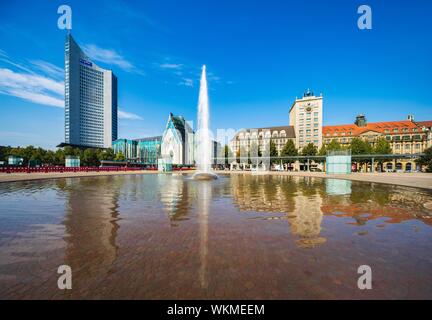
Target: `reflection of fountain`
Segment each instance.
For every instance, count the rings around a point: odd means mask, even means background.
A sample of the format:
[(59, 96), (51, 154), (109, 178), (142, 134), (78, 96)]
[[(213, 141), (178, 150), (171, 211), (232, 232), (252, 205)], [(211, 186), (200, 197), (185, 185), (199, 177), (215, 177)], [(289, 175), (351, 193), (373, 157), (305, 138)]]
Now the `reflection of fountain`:
[(215, 174), (211, 172), (212, 144), (209, 128), (209, 106), (205, 64), (202, 69), (202, 73), (200, 87), (198, 109), (198, 121), (197, 142), (196, 159), (198, 171), (193, 177), (196, 179), (201, 180), (216, 179), (217, 177)]
[(206, 274), (207, 269), (208, 247), (208, 220), (210, 201), (212, 194), (211, 184), (208, 182), (203, 182), (197, 190), (198, 199), (197, 203), (198, 215), (199, 227), (200, 249), (200, 265), (199, 276), (200, 284), (202, 288), (207, 288), (208, 284)]

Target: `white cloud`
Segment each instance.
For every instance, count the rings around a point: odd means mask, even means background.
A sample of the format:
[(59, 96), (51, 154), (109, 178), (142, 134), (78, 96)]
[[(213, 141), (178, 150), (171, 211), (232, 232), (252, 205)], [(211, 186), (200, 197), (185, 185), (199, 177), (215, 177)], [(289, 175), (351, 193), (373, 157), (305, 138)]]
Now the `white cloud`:
[(179, 85), (190, 87), (193, 87), (194, 85), (193, 79), (189, 78), (183, 78), (181, 82), (179, 82)]
[(161, 67), (159, 68), (166, 69), (172, 69), (177, 70), (182, 68), (183, 66), (182, 64), (170, 63), (163, 63), (159, 65)]
[(108, 64), (117, 66), (123, 70), (129, 72), (143, 74), (143, 72), (137, 68), (130, 62), (121, 55), (114, 50), (110, 49), (104, 49), (97, 46), (93, 44), (83, 45), (83, 49), (88, 56), (93, 60)]
[(0, 93), (21, 98), (36, 103), (56, 107), (64, 107), (64, 102), (63, 98), (64, 92), (64, 85), (63, 81), (57, 81), (41, 75), (26, 73), (19, 73), (6, 68), (0, 68)]
[[(22, 65), (15, 63), (7, 57), (6, 53), (0, 49), (0, 61), (3, 57), (8, 61), (3, 61), (14, 66), (21, 71), (16, 71), (6, 68), (0, 68), (0, 94), (17, 97), (35, 103), (48, 106), (64, 108), (64, 82), (56, 79), (64, 76), (64, 70), (48, 62), (40, 60), (31, 61), (32, 66), (45, 74), (36, 74), (33, 70)], [(118, 110), (118, 116), (120, 119), (135, 120), (143, 120), (139, 115), (122, 110)]]
[(55, 78), (63, 78), (64, 76), (64, 69), (54, 65), (48, 62), (40, 60), (34, 60), (30, 62), (36, 67), (36, 68), (44, 73), (49, 76), (51, 76)]
[(135, 120), (143, 120), (142, 117), (133, 113), (128, 112), (119, 109), (118, 112), (118, 116), (120, 119)]

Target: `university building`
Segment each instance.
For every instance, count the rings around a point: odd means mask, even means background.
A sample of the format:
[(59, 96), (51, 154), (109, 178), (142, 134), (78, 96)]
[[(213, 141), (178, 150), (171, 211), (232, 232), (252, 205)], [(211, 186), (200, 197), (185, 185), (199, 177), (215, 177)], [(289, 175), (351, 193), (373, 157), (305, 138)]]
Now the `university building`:
[(170, 112), (165, 130), (162, 136), (161, 151), (161, 157), (169, 160), (173, 164), (194, 165), (194, 133), (189, 122), (186, 121), (183, 116), (176, 116)]
[[(407, 120), (383, 122), (368, 123), (365, 115), (361, 114), (356, 117), (354, 124), (339, 125), (331, 126), (324, 126), (323, 129), (324, 142), (326, 145), (335, 140), (339, 142), (343, 147), (348, 147), (354, 137), (359, 138), (369, 143), (373, 148), (379, 139), (384, 139), (389, 142), (393, 154), (398, 155), (415, 155), (421, 153), (431, 145), (431, 133), (432, 121), (425, 121), (415, 122), (413, 116), (409, 115)], [(414, 156), (410, 159), (394, 159), (391, 161), (386, 161), (384, 164), (384, 170), (405, 170), (410, 171), (415, 168)]]
[(240, 129), (229, 143), (232, 154), (245, 156), (250, 152), (254, 144), (260, 146), (261, 153), (265, 155), (265, 146), (269, 146), (269, 140), (274, 142), (279, 155), (288, 140), (292, 140), (299, 151), (309, 143), (313, 143), (319, 151), (322, 145), (327, 145), (336, 139), (343, 147), (348, 147), (354, 137), (364, 140), (374, 147), (379, 138), (383, 138), (388, 141), (394, 155), (401, 154), (401, 159), (395, 159), (384, 163), (384, 169), (391, 170), (413, 170), (415, 166), (414, 158), (416, 154), (422, 153), (425, 149), (432, 146), (432, 121), (415, 121), (412, 115), (408, 116), (407, 120), (383, 122), (368, 123), (365, 115), (361, 114), (357, 116), (353, 124), (327, 126), (323, 126), (323, 95), (316, 96), (308, 89), (300, 100), (296, 98), (289, 111), (289, 126), (285, 126), (249, 129)]
[[(119, 139), (113, 142), (113, 149), (116, 154), (122, 152), (128, 162), (150, 165), (158, 164), (158, 159), (163, 159), (165, 163), (181, 166), (190, 166), (195, 165), (195, 159), (196, 147), (195, 134), (190, 123), (183, 116), (170, 113), (162, 136), (131, 140), (127, 139)], [(220, 143), (213, 141), (213, 155), (217, 155), (221, 148)], [(217, 164), (215, 159), (214, 164)]]
[(118, 129), (117, 116), (118, 109), (117, 102), (117, 78), (111, 70), (106, 70), (98, 66), (89, 59), (74, 40), (70, 34), (66, 35), (65, 50), (65, 143), (59, 146), (69, 145), (81, 147), (108, 148), (112, 147), (112, 141), (117, 140), (117, 127)]
[(354, 137), (362, 139), (368, 142), (373, 148), (378, 139), (383, 138), (389, 142), (393, 154), (415, 154), (420, 153), (430, 145), (430, 130), (427, 126), (432, 124), (432, 121), (415, 122), (413, 116), (408, 116), (408, 120), (398, 121), (367, 123), (366, 117), (362, 114), (357, 116), (354, 124), (330, 126), (323, 126), (324, 143), (327, 144), (334, 140), (338, 141), (343, 146), (348, 146)]
[(290, 109), (289, 114), (289, 126), (266, 127), (262, 128), (246, 129), (240, 129), (230, 142), (230, 148), (234, 155), (241, 153), (249, 153), (252, 145), (257, 144), (260, 148), (261, 152), (265, 155), (265, 146), (269, 146), (269, 140), (274, 141), (279, 155), (288, 140), (292, 140), (297, 148), (301, 150), (306, 144), (313, 143), (319, 149), (322, 144), (323, 102), (323, 96), (316, 97), (309, 89), (304, 94), (302, 98), (295, 100)]

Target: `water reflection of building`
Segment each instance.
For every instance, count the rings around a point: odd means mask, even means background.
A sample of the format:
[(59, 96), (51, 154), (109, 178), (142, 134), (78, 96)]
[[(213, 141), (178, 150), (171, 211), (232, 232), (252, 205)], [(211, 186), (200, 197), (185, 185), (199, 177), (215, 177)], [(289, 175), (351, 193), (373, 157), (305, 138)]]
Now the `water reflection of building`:
[(188, 212), (191, 207), (192, 197), (192, 191), (189, 187), (187, 182), (182, 175), (170, 176), (172, 175), (158, 175), (158, 181), (159, 185), (158, 190), (160, 190), (160, 199), (169, 218), (173, 226), (177, 226), (176, 222), (183, 220), (188, 220), (187, 216)]
[(399, 223), (410, 220), (417, 219), (428, 225), (432, 225), (431, 213), (422, 205), (431, 199), (429, 193), (420, 191), (414, 192), (409, 188), (405, 188), (397, 186), (372, 183), (368, 184), (356, 182), (351, 182), (351, 192), (349, 195), (335, 194), (333, 188), (329, 189), (331, 197), (325, 197), (321, 209), (324, 214), (342, 218), (352, 218), (354, 223), (358, 225), (363, 225), (372, 220), (383, 218), (386, 223)]
[(118, 207), (119, 194), (124, 180), (113, 177), (99, 177), (95, 179), (73, 179), (59, 180), (59, 187), (64, 190), (67, 197), (67, 210), (64, 222), (66, 234), (65, 239), (66, 245), (64, 263), (72, 268), (73, 273), (74, 288), (87, 288), (91, 286), (97, 286), (109, 272), (118, 255), (118, 248), (116, 241), (119, 227), (117, 223), (119, 218)]
[(321, 210), (322, 200), (322, 195), (318, 191), (323, 182), (319, 179), (282, 176), (256, 176), (252, 180), (250, 176), (242, 175), (233, 175), (231, 178), (231, 187), (234, 197), (234, 201), (241, 211), (250, 211), (274, 213), (285, 213), (285, 218), (288, 222), (290, 226), (292, 234), (298, 237), (297, 244), (302, 247), (312, 247), (323, 243), (327, 240), (320, 236), (321, 230), (322, 214)]

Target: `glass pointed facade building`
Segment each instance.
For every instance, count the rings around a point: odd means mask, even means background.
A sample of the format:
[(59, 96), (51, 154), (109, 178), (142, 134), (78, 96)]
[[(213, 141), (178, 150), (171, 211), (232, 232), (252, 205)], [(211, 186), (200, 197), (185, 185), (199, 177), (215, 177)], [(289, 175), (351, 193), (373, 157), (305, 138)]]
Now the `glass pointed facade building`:
[(117, 140), (117, 130), (118, 126), (117, 119), (117, 78), (111, 70), (106, 70), (97, 66), (89, 59), (77, 44), (70, 34), (66, 35), (65, 50), (65, 144), (76, 146), (102, 148), (108, 148), (112, 147), (112, 141)]

